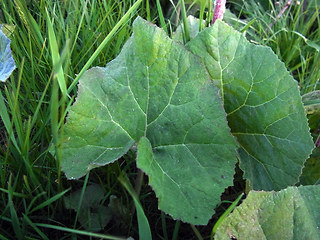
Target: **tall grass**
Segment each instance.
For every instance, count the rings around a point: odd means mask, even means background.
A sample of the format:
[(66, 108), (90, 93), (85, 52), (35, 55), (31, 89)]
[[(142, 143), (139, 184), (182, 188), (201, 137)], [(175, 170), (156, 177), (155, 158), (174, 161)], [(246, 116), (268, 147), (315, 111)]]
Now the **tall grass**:
[[(72, 212), (64, 210), (62, 198), (69, 191), (71, 184), (82, 186), (82, 180), (71, 183), (66, 181), (60, 171), (59, 140), (63, 131), (63, 124), (68, 108), (73, 102), (76, 91), (76, 84), (79, 74), (91, 66), (103, 66), (117, 55), (125, 41), (131, 34), (132, 21), (138, 14), (144, 16), (148, 13), (150, 19), (150, 9), (146, 9), (146, 2), (141, 0), (134, 1), (86, 0), (59, 1), (41, 0), (37, 1), (11, 0), (2, 0), (0, 4), (1, 14), (0, 22), (16, 26), (10, 37), (13, 55), (18, 69), (8, 80), (6, 84), (1, 84), (0, 113), (1, 117), (0, 128), (1, 136), (0, 163), (0, 238), (27, 239), (35, 238), (39, 239), (52, 239), (47, 228), (56, 226), (55, 230), (62, 227), (71, 234), (85, 234), (74, 231), (78, 226), (73, 227)], [(109, 183), (112, 188), (118, 177), (108, 173)]]

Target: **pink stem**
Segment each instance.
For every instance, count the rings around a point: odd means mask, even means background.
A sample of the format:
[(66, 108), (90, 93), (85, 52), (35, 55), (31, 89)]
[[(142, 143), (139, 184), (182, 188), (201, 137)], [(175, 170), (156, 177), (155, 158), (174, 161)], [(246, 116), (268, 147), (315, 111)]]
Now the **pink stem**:
[(292, 0), (288, 0), (285, 6), (284, 7), (277, 16), (276, 18), (278, 19), (279, 18), (283, 15), (288, 7), (292, 4)]
[(218, 19), (223, 19), (224, 11), (225, 13), (225, 8), (226, 0), (216, 0), (215, 3), (214, 15), (213, 17), (212, 24)]
[(270, 28), (276, 23), (285, 12), (290, 5), (292, 4), (292, 0), (288, 0), (283, 8), (276, 17), (275, 21), (269, 25)]

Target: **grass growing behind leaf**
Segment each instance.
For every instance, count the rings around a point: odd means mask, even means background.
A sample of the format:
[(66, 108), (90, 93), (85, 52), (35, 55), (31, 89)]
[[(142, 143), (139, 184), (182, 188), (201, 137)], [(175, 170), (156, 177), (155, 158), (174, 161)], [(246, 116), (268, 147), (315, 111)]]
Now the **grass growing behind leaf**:
[[(93, 0), (57, 1), (43, 0), (39, 1), (5, 0), (0, 3), (1, 14), (0, 22), (15, 26), (15, 30), (10, 37), (12, 50), (18, 70), (8, 79), (7, 83), (1, 85), (1, 103), (0, 114), (3, 121), (0, 122), (1, 141), (0, 156), (1, 161), (0, 174), (1, 187), (0, 192), (0, 237), (5, 238), (51, 238), (49, 225), (59, 231), (59, 237), (65, 232), (58, 227), (68, 229), (69, 234), (77, 234), (78, 225), (73, 225), (72, 216), (74, 212), (65, 210), (62, 199), (69, 192), (71, 184), (81, 188), (83, 181), (67, 182), (60, 172), (59, 163), (50, 153), (56, 145), (56, 155), (59, 150), (59, 136), (62, 132), (61, 127), (68, 108), (72, 103), (77, 90), (74, 86), (67, 94), (67, 89), (91, 58), (92, 66), (104, 66), (118, 54), (122, 46), (131, 33), (131, 24), (136, 15), (146, 16), (145, 4), (141, 0), (133, 1), (97, 1)], [(109, 189), (114, 188), (113, 194), (119, 193), (120, 183), (116, 183), (118, 175), (112, 173), (115, 166), (109, 166), (106, 171), (107, 180), (103, 182), (104, 186), (108, 185)], [(92, 58), (99, 46), (102, 50)], [(109, 33), (109, 39), (104, 39)]]

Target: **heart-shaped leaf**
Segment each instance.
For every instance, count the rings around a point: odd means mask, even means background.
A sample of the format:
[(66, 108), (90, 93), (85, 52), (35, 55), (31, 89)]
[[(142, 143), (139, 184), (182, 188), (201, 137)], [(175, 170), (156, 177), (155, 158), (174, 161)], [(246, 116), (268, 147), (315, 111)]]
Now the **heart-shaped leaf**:
[(220, 196), (226, 187), (232, 184), (236, 154), (236, 145), (226, 121), (226, 117), (218, 91), (210, 79), (206, 70), (197, 57), (187, 50), (184, 46), (173, 41), (159, 28), (139, 18), (133, 24), (133, 35), (124, 46), (119, 56), (103, 68), (93, 68), (85, 73), (79, 82), (79, 91), (77, 100), (70, 110), (65, 128), (66, 139), (63, 145), (62, 167), (68, 178), (79, 178), (92, 168), (113, 162), (125, 154), (135, 143), (139, 143), (137, 164), (149, 177), (150, 183), (159, 199), (159, 207), (177, 219), (195, 224), (206, 224), (214, 212), (214, 208), (220, 201)]
[(277, 57), (270, 48), (251, 44), (238, 32), (221, 21), (217, 21), (213, 26), (204, 30), (188, 43), (187, 47), (194, 53), (201, 57), (214, 83), (220, 87), (229, 125), (233, 134), (241, 146), (239, 150), (240, 160), (240, 166), (244, 171), (244, 175), (250, 182), (255, 190), (278, 190), (297, 183), (302, 170), (305, 159), (310, 155), (314, 146), (310, 135), (306, 117), (296, 81), (291, 77), (284, 65)]

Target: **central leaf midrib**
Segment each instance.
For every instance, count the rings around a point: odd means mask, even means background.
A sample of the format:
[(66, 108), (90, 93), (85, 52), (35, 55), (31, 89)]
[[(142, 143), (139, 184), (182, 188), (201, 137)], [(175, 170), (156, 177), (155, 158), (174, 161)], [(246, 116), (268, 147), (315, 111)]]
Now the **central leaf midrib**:
[[(124, 148), (123, 146), (119, 147), (108, 147), (99, 145), (87, 144), (85, 146), (101, 148), (111, 150), (119, 150)], [(82, 149), (84, 147), (82, 146), (71, 146), (67, 147), (70, 149), (73, 148), (77, 149), (78, 148)]]
[(147, 99), (146, 108), (145, 123), (145, 127), (144, 136), (146, 137), (147, 134), (148, 120), (149, 103), (150, 99), (150, 81), (149, 70), (149, 66), (146, 66), (147, 76), (146, 75), (147, 79)]
[(226, 145), (226, 144), (210, 143), (182, 143), (178, 144), (167, 144), (155, 146), (152, 148), (155, 149), (167, 147), (175, 147), (179, 146), (192, 145)]

